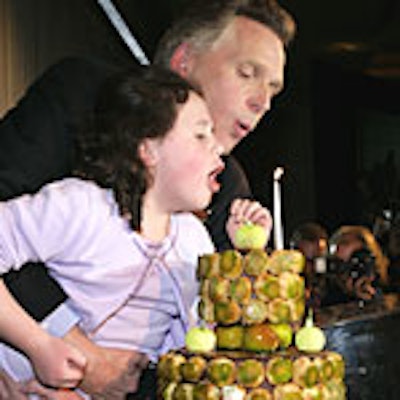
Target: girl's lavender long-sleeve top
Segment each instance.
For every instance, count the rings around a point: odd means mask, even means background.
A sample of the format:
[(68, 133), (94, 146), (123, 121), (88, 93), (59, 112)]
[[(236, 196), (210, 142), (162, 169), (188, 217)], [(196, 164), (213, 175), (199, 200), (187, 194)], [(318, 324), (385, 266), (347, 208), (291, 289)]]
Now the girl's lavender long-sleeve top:
[(153, 359), (161, 353), (184, 344), (184, 335), (190, 323), (189, 311), (193, 308), (198, 290), (195, 275), (197, 260), (200, 255), (214, 251), (209, 235), (199, 220), (190, 213), (176, 214), (172, 216), (169, 235), (160, 243), (151, 243), (132, 230), (127, 223), (119, 214), (117, 205), (110, 191), (100, 188), (93, 183), (73, 178), (69, 178), (47, 185), (35, 195), (26, 195), (0, 204), (0, 273), (19, 268), (27, 261), (43, 261), (69, 296), (69, 306), (80, 318), (80, 327), (101, 345), (133, 349), (145, 352)]

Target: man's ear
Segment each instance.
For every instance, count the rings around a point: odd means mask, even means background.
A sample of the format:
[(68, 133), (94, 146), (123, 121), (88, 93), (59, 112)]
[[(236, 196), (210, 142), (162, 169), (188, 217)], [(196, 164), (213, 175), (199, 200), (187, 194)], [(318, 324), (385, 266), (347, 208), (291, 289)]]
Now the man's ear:
[(170, 60), (170, 68), (181, 76), (186, 78), (189, 72), (190, 64), (193, 53), (190, 43), (184, 42), (179, 45), (174, 51)]
[(151, 139), (144, 139), (139, 145), (138, 150), (138, 154), (140, 158), (146, 167), (151, 168), (149, 167), (154, 167), (157, 163), (158, 158), (157, 155), (157, 150), (156, 141)]

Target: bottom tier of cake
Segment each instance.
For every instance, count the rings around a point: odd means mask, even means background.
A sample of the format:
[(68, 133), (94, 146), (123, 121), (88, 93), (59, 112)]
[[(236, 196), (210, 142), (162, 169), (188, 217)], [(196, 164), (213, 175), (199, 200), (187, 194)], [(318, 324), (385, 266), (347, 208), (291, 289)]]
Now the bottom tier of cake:
[(346, 390), (344, 382), (344, 361), (340, 354), (329, 351), (317, 353), (302, 353), (292, 347), (284, 351), (265, 354), (237, 351), (220, 351), (204, 354), (191, 354), (184, 350), (175, 352), (170, 352), (161, 358), (158, 367), (158, 398), (179, 400), (183, 399), (204, 400), (210, 399), (217, 400), (335, 400), (346, 399)]

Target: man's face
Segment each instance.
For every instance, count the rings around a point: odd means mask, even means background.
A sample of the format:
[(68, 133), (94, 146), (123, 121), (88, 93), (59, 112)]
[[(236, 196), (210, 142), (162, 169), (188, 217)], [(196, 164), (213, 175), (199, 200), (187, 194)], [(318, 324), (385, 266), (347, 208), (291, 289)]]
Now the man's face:
[(283, 43), (273, 31), (260, 23), (244, 17), (235, 17), (210, 49), (200, 54), (194, 54), (189, 57), (187, 67), (187, 79), (196, 83), (201, 87), (215, 124), (215, 131), (217, 138), (223, 147), (225, 153), (229, 153), (236, 145), (254, 129), (262, 117), (271, 108), (271, 100), (283, 87), (284, 75), (285, 55)]

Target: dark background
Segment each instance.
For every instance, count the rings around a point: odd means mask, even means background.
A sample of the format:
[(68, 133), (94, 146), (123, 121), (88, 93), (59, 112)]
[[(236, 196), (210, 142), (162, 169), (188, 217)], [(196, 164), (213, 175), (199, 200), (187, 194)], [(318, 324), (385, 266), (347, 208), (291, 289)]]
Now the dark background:
[[(400, 194), (399, 172), (400, 166), (400, 0), (339, 0), (327, 2), (318, 0), (296, 1), (280, 1), (294, 16), (298, 24), (298, 33), (295, 41), (289, 50), (285, 90), (275, 101), (273, 110), (265, 117), (253, 134), (239, 145), (235, 152), (247, 172), (257, 199), (272, 209), (272, 171), (281, 164), (285, 169), (282, 185), (285, 235), (287, 240), (292, 230), (301, 222), (312, 220), (320, 222), (331, 231), (344, 223), (358, 223), (371, 224), (373, 217), (384, 209), (398, 210)], [(13, 83), (18, 89), (11, 98), (17, 100), (26, 88), (47, 66), (67, 55), (81, 55), (108, 58), (124, 64), (131, 55), (103, 14), (96, 1), (82, 0), (0, 0), (0, 16), (8, 25), (6, 36), (0, 42), (11, 48), (0, 62), (0, 82)], [(150, 58), (158, 38), (187, 0), (143, 0), (139, 1), (115, 0), (116, 5)], [(23, 71), (16, 72), (23, 65)]]

